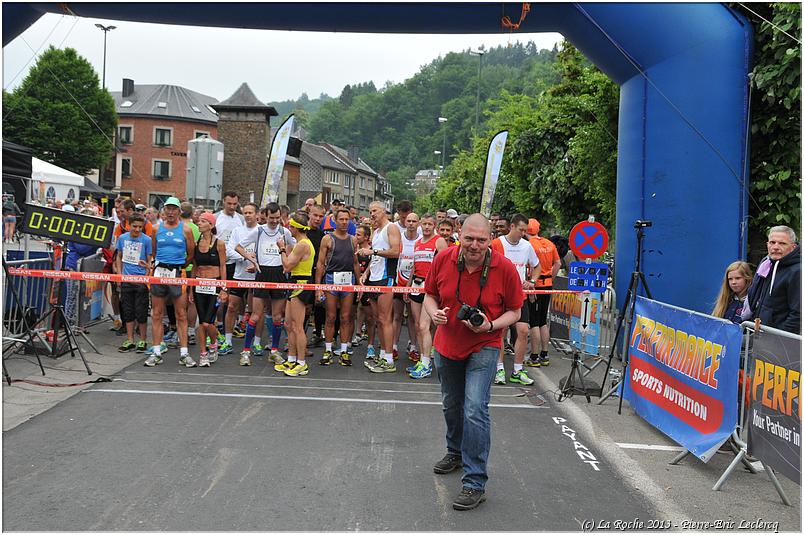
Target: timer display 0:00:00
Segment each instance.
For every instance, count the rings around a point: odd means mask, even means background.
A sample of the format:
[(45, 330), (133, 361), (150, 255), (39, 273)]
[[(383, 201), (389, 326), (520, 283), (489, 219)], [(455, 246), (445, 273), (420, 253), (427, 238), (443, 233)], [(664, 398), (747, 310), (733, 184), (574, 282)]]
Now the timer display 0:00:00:
[[(61, 234), (65, 236), (69, 236), (73, 235), (77, 222), (72, 219), (65, 219), (59, 216), (54, 216), (50, 218), (47, 230), (55, 234)], [(106, 225), (98, 225), (84, 222), (79, 236), (84, 239), (93, 239), (94, 241), (103, 242), (108, 231)], [(38, 212), (34, 212), (28, 225), (29, 229), (39, 229), (42, 225), (43, 215)]]

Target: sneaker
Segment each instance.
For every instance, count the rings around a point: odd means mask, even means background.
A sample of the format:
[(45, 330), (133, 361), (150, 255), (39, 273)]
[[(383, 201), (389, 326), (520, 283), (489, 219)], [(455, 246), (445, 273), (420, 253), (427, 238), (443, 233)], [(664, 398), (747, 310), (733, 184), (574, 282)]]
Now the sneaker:
[(147, 342), (144, 340), (140, 340), (136, 345), (136, 352), (139, 353), (143, 353), (146, 351), (147, 347)]
[(505, 373), (504, 369), (497, 370), (497, 371), (495, 375), (494, 384), (500, 385), (504, 385), (506, 384), (506, 380)]
[(540, 359), (538, 355), (533, 355), (524, 359), (524, 366), (529, 367), (539, 367), (541, 366)]
[(350, 357), (348, 352), (344, 351), (340, 354), (339, 364), (342, 366), (352, 366), (352, 361)]
[(155, 366), (163, 363), (163, 359), (159, 356), (153, 354), (147, 358), (144, 362), (144, 366), (150, 367), (154, 367)]
[(321, 358), (318, 362), (319, 365), (328, 366), (332, 364), (332, 358), (333, 356), (332, 351), (324, 351), (324, 352)]
[(219, 333), (217, 337), (217, 342), (218, 346), (219, 346), (223, 345), (226, 341), (225, 335), (221, 334), (223, 328), (219, 329)]
[(394, 363), (388, 363), (386, 359), (381, 359), (375, 363), (368, 366), (369, 370), (374, 373), (391, 373), (396, 372), (396, 367)]
[(218, 349), (217, 345), (212, 345), (208, 347), (207, 357), (209, 362), (212, 363), (216, 362), (218, 358)]
[(207, 353), (201, 353), (200, 356), (198, 364), (199, 367), (210, 367), (211, 365), (209, 358)]
[(276, 363), (274, 366), (274, 370), (279, 372), (283, 372), (297, 365), (297, 362), (294, 362), (286, 361), (282, 363)]
[(399, 360), (398, 359), (398, 349), (393, 349), (392, 351), (392, 355), (393, 361)]
[(224, 355), (231, 354), (233, 351), (233, 347), (229, 344), (224, 341), (224, 343), (219, 345), (218, 352), (217, 350), (218, 355)]
[(424, 365), (420, 360), (413, 371), (408, 374), (413, 379), (422, 379), (431, 376), (433, 368), (432, 363), (429, 365)]
[(241, 329), (239, 325), (234, 327), (232, 331), (233, 337), (238, 338), (244, 338), (245, 336), (245, 331)]
[(435, 463), (432, 470), (437, 474), (447, 474), (461, 467), (462, 467), (462, 458), (460, 454), (447, 453), (442, 459)]
[(239, 362), (240, 367), (241, 366), (250, 366), (251, 364), (251, 352), (247, 350), (244, 350), (241, 354)]
[(196, 338), (195, 333), (189, 333), (188, 331), (188, 345), (196, 345)]
[(458, 510), (470, 510), (480, 506), (478, 505), (486, 500), (484, 490), (464, 486), (459, 494), (453, 502), (453, 509)]
[(268, 358), (269, 362), (271, 362), (271, 361), (276, 364), (284, 364), (285, 360), (278, 349), (272, 349)]
[(542, 367), (543, 366), (549, 366), (550, 362), (549, 356), (546, 354), (544, 354), (539, 356), (539, 361)]
[(362, 339), (359, 335), (355, 335), (357, 336), (354, 336), (351, 342), (351, 346), (354, 347), (355, 347), (359, 346), (362, 340)]
[(122, 325), (122, 324), (121, 320), (112, 320), (112, 325), (109, 330), (112, 331), (116, 331), (120, 329)]
[(264, 352), (264, 351), (263, 347), (259, 344), (254, 344), (252, 347), (252, 354), (256, 357), (263, 356)]
[(376, 352), (374, 347), (370, 345), (367, 349), (367, 353), (366, 357), (369, 359), (374, 359), (376, 356)]
[(379, 359), (375, 352), (373, 347), (369, 347), (365, 358), (363, 362), (364, 366), (367, 368), (378, 363)]
[[(165, 354), (169, 349), (165, 342), (164, 341), (160, 343), (160, 352), (161, 354)], [(145, 356), (150, 356), (154, 354), (153, 349), (153, 347), (144, 352)]]
[(321, 346), (324, 342), (324, 338), (317, 333), (313, 333), (313, 334), (310, 340), (309, 346), (312, 347), (317, 347)]
[(197, 365), (193, 358), (188, 355), (185, 355), (180, 357), (179, 362), (180, 365), (183, 365), (188, 368), (196, 367)]
[(408, 358), (411, 362), (415, 363), (419, 362), (420, 358), (420, 355), (418, 351), (414, 350), (410, 351), (408, 351)]
[(406, 373), (409, 374), (413, 372), (418, 366), (420, 364), (416, 363), (409, 366), (405, 368)]
[(283, 371), (286, 376), (303, 376), (308, 375), (309, 371), (309, 367), (306, 363), (301, 366), (298, 362), (293, 366)]
[(515, 354), (515, 351), (512, 345), (507, 343), (506, 345), (505, 343), (505, 348), (504, 350), (506, 354), (513, 355)]
[(176, 331), (170, 331), (163, 336), (163, 343), (167, 344), (170, 347), (174, 347), (174, 348), (178, 346), (179, 340)]
[(529, 377), (524, 369), (523, 369), (518, 372), (513, 372), (509, 378), (510, 382), (515, 383), (526, 385), (530, 385), (534, 383), (534, 380)]
[(119, 352), (127, 352), (135, 349), (136, 347), (135, 343), (133, 341), (129, 340), (125, 340), (118, 349)]

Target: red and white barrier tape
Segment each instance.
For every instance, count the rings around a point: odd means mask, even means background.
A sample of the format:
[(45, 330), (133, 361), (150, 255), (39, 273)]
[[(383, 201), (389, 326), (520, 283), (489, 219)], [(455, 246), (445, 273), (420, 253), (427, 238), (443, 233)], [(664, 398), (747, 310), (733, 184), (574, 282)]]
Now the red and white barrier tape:
[[(318, 284), (282, 283), (268, 282), (224, 280), (182, 277), (172, 278), (115, 274), (51, 270), (42, 270), (8, 267), (10, 275), (29, 277), (107, 282), (191, 286), (213, 286), (229, 288), (264, 289), (295, 290), (320, 290), (330, 292), (353, 292), (388, 293), (423, 293), (423, 288), (406, 287)], [(527, 294), (576, 294), (580, 292), (566, 290), (523, 290)]]

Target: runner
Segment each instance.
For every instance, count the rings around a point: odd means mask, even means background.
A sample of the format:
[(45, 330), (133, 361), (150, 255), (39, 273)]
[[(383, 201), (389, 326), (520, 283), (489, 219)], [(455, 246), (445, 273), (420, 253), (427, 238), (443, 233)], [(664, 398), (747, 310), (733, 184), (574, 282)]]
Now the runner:
[[(165, 218), (156, 235), (156, 243), (154, 277), (175, 278), (185, 276), (184, 268), (193, 259), (195, 247), (191, 230), (179, 220), (181, 202), (175, 197), (169, 197), (164, 204)], [(180, 346), (180, 356), (179, 363), (189, 367), (197, 366), (195, 361), (189, 356), (187, 338), (186, 298), (183, 286), (154, 284), (151, 287), (153, 345), (151, 355), (144, 361), (146, 366), (152, 367), (163, 362), (161, 355), (163, 330), (162, 320), (165, 313), (165, 302), (172, 302), (175, 308)]]
[[(353, 347), (357, 347), (364, 338), (368, 343), (366, 358), (370, 360), (376, 358), (376, 353), (374, 347), (376, 328), (376, 323), (372, 311), (369, 292), (359, 291), (356, 298), (359, 306), (357, 313), (355, 328), (355, 336), (352, 342)], [(368, 269), (371, 261), (371, 255), (364, 255), (359, 253), (360, 249), (370, 248), (371, 228), (369, 225), (362, 224), (357, 227), (356, 237), (358, 249), (357, 257), (360, 268), (360, 280), (361, 284), (366, 284), (369, 271)], [(364, 323), (365, 321), (365, 329), (364, 334), (360, 335)]]
[[(306, 362), (306, 350), (307, 342), (304, 323), (307, 305), (311, 304), (315, 298), (315, 293), (311, 290), (294, 290), (289, 294), (286, 312), (286, 326), (288, 333), (288, 360), (282, 364), (275, 364), (274, 370), (283, 372), (286, 376), (303, 376), (309, 374), (309, 368)], [(280, 238), (277, 242), (284, 271), (290, 273), (292, 282), (304, 284), (311, 282), (315, 252), (312, 243), (306, 236), (309, 230), (307, 213), (299, 211), (294, 214), (289, 221), (291, 233), (297, 244), (289, 254), (286, 248), (286, 243)]]
[[(351, 219), (350, 211), (342, 207), (335, 214), (336, 230), (322, 239), (318, 259), (315, 278), (317, 284), (321, 284), (324, 278), (324, 284), (345, 285), (352, 285), (356, 283), (356, 273), (361, 273), (356, 252), (357, 248), (356, 239), (348, 234), (348, 230)], [(316, 293), (316, 301), (325, 300), (326, 311), (325, 334), (325, 350), (318, 364), (331, 365), (333, 355), (332, 348), (335, 332), (335, 325), (340, 307), (340, 326), (338, 334), (341, 346), (339, 354), (339, 363), (343, 366), (351, 366), (352, 362), (348, 352), (348, 346), (351, 340), (353, 325), (352, 305), (355, 295), (351, 292), (330, 291), (324, 292), (319, 289)]]
[[(523, 289), (529, 290), (534, 288), (533, 278), (538, 278), (540, 271), (539, 260), (533, 248), (525, 238), (528, 222), (528, 218), (521, 214), (516, 214), (511, 219), (511, 225), (508, 233), (492, 241), (491, 248), (507, 257), (514, 265), (519, 275)], [(522, 305), (519, 318), (515, 324), (516, 331), (514, 370), (509, 378), (510, 382), (526, 385), (533, 384), (533, 380), (528, 375), (523, 365), (528, 343), (529, 315), (529, 307), (526, 298)], [(495, 379), (495, 384), (505, 384), (506, 380), (503, 360), (504, 352), (501, 346), (499, 354)]]
[[(186, 201), (181, 203), (181, 219), (184, 224), (190, 228), (193, 234), (193, 243), (198, 243), (200, 236), (200, 232), (193, 218), (195, 207), (190, 203)], [(195, 345), (195, 329), (198, 317), (195, 306), (189, 298), (191, 292), (188, 292), (187, 308), (188, 326), (188, 345)], [(192, 270), (193, 266), (188, 264), (187, 269), (188, 277)]]
[(444, 239), (448, 246), (458, 246), (454, 239), (453, 235), (455, 227), (453, 221), (447, 218), (438, 223), (438, 235)]
[[(363, 255), (372, 254), (372, 259), (369, 269), (368, 285), (389, 287), (394, 285), (401, 240), (401, 234), (398, 226), (390, 222), (384, 206), (380, 201), (373, 201), (369, 208), (372, 221), (376, 226), (372, 238), (372, 248), (363, 248), (358, 252)], [(371, 372), (378, 373), (396, 372), (396, 368), (393, 359), (393, 320), (392, 316), (393, 306), (393, 293), (372, 293), (370, 297), (374, 316), (379, 326), (380, 332), (381, 347), (379, 355), (373, 363), (367, 357), (364, 363)]]
[[(246, 252), (253, 253), (256, 249), (256, 235), (258, 205), (250, 202), (243, 206), (243, 213), (246, 226), (234, 227), (227, 243), (227, 258), (236, 258), (233, 280), (254, 281), (256, 277), (256, 267), (242, 256), (238, 251), (242, 250)], [(225, 325), (233, 325), (238, 313), (246, 299), (247, 289), (241, 288), (230, 288), (229, 295), (229, 306), (226, 316)], [(232, 352), (231, 346), (233, 333), (228, 330), (225, 334), (225, 345), (219, 348), (219, 355), (227, 354)], [(239, 362), (241, 366), (251, 366), (251, 351), (243, 351)]]
[[(415, 242), (414, 251), (414, 264), (412, 276), (409, 281), (409, 286), (423, 288), (435, 255), (448, 247), (446, 240), (434, 233), (435, 219), (432, 214), (425, 214), (421, 219), (422, 237)], [(424, 292), (413, 294), (406, 294), (410, 301), (411, 312), (421, 350), (420, 360), (406, 370), (411, 378), (416, 379), (426, 378), (432, 374), (431, 352), (432, 348), (432, 320), (426, 312), (422, 314), (424, 297)]]
[[(228, 293), (227, 289), (209, 285), (193, 286), (193, 291), (188, 297), (197, 310), (199, 324), (198, 329), (201, 350), (199, 361), (199, 367), (207, 367), (217, 360), (218, 342), (218, 333), (215, 322), (219, 302), (222, 304), (228, 301)], [(226, 247), (225, 242), (216, 237), (216, 219), (213, 214), (204, 212), (199, 215), (198, 227), (201, 235), (196, 243), (193, 269), (190, 277), (204, 279), (226, 280)], [(211, 341), (208, 347), (207, 338)]]
[[(119, 237), (116, 242), (116, 249), (118, 253), (115, 259), (115, 272), (124, 275), (148, 275), (153, 258), (153, 243), (152, 238), (142, 233), (145, 223), (144, 217), (138, 214), (134, 214), (128, 217), (127, 223), (130, 230)], [(133, 283), (122, 283), (120, 288), (121, 302), (121, 316), (126, 328), (127, 338), (119, 348), (120, 353), (135, 350), (140, 353), (145, 351), (147, 346), (148, 288), (145, 284)], [(138, 324), (140, 341), (134, 344), (135, 319)]]
[[(416, 213), (411, 212), (406, 215), (404, 229), (401, 234), (402, 249), (399, 256), (396, 286), (408, 286), (411, 278), (414, 262), (414, 247), (422, 232), (419, 226), (419, 218)], [(393, 356), (395, 361), (398, 357), (398, 344), (406, 309), (408, 314), (407, 328), (409, 336), (408, 359), (413, 363), (418, 362), (419, 358), (417, 347), (416, 327), (411, 319), (409, 300), (407, 294), (394, 294), (393, 306), (394, 310), (394, 333)]]
[[(224, 193), (223, 208), (216, 216), (216, 227), (218, 239), (227, 244), (226, 265), (226, 280), (233, 280), (237, 261), (241, 256), (233, 251), (234, 244), (230, 252), (229, 239), (236, 228), (244, 226), (244, 218), (236, 211), (239, 203), (239, 195), (235, 192), (229, 191)], [(227, 313), (229, 307), (235, 306), (228, 300), (226, 305), (218, 309), (218, 322), (223, 321), (224, 341), (219, 340), (219, 354), (224, 355), (232, 352), (232, 334), (235, 320), (241, 312), (236, 308), (231, 318)]]
[[(551, 298), (550, 294), (528, 295), (531, 342), (531, 356), (525, 361), (526, 365), (535, 367), (546, 366), (550, 364), (548, 353), (550, 337), (550, 330), (547, 317)], [(556, 247), (550, 239), (539, 237), (540, 225), (538, 220), (531, 218), (528, 223), (528, 233), (531, 237), (529, 242), (534, 249), (540, 262), (541, 272), (538, 278), (532, 277), (536, 283), (534, 287), (538, 290), (551, 290), (554, 277), (560, 268), (561, 261)]]
[[(313, 267), (313, 275), (312, 280), (315, 280), (315, 273), (318, 260), (318, 254), (324, 233), (320, 228), (323, 220), (325, 211), (323, 206), (315, 204), (308, 208), (310, 230), (306, 233), (306, 237), (311, 241), (315, 252)], [(320, 346), (324, 339), (323, 332), (326, 316), (326, 310), (321, 301), (315, 301), (312, 306), (312, 313), (314, 321), (314, 331), (310, 342), (310, 346), (315, 347)]]

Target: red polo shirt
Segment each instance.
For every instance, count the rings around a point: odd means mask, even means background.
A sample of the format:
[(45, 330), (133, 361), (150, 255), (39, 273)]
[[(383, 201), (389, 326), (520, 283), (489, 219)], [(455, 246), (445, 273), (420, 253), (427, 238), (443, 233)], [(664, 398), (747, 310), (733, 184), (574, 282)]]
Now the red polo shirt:
[[(436, 331), (434, 342), (435, 349), (445, 357), (454, 360), (463, 360), (484, 347), (501, 348), (501, 333), (499, 329), (489, 333), (474, 333), (455, 317), (461, 305), (457, 300), (456, 292), (459, 275), (461, 276), (461, 301), (471, 306), (476, 306), (480, 289), (480, 279), (483, 267), (471, 273), (467, 270), (459, 274), (457, 266), (457, 261), (460, 247), (451, 247), (437, 254), (425, 284), (425, 292), (434, 297), (439, 304), (439, 308), (449, 307), (447, 314), (448, 320), (446, 325), (439, 325)], [(520, 310), (524, 297), (518, 271), (509, 260), (495, 251), (491, 251), (490, 267), (487, 281), (481, 295), (481, 305), (487, 317), (491, 320), (498, 318), (507, 310)]]

